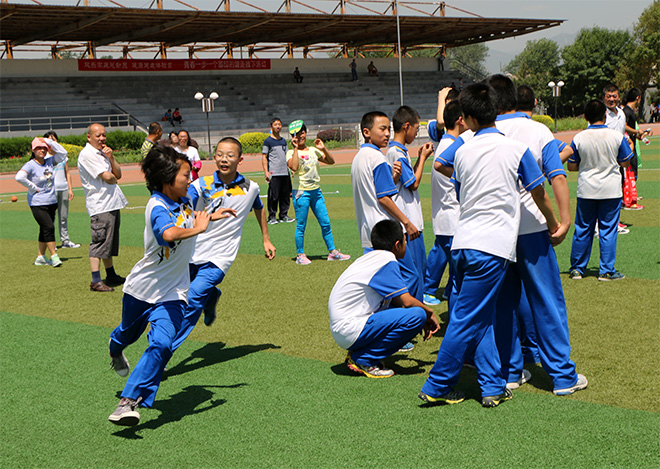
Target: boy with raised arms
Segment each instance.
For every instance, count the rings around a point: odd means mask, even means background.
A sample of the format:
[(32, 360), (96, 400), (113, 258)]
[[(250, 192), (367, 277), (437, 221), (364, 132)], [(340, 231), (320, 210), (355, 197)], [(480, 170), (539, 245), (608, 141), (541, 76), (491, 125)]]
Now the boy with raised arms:
[(371, 378), (385, 378), (395, 375), (392, 370), (385, 368), (382, 361), (398, 351), (406, 343), (423, 330), (425, 341), (439, 330), (439, 324), (432, 310), (410, 295), (401, 274), (397, 260), (405, 257), (406, 243), (400, 223), (393, 220), (382, 220), (376, 224), (371, 232), (371, 245), (373, 249), (359, 258), (345, 270), (333, 287), (328, 303), (331, 333), (338, 345), (348, 351), (346, 362), (350, 369)]
[(475, 133), (474, 137), (456, 151), (455, 158), (446, 158), (444, 165), (436, 162), (437, 169), (449, 176), (453, 175), (456, 181), (460, 211), (451, 251), (452, 261), (456, 270), (455, 285), (456, 297), (452, 309), (452, 315), (435, 364), (419, 395), (420, 399), (430, 404), (457, 403), (465, 399), (463, 393), (454, 389), (466, 357), (473, 356), (482, 393), (482, 406), (493, 407), (512, 397), (502, 372), (493, 329), (497, 298), (509, 263), (516, 260), (516, 243), (520, 217), (520, 197), (518, 179), (529, 190), (548, 222), (549, 232), (557, 231), (558, 224), (542, 185), (543, 176), (532, 155), (524, 144), (505, 137), (495, 127), (497, 108), (492, 88), (483, 84), (472, 84), (461, 93), (459, 100), (467, 126)]

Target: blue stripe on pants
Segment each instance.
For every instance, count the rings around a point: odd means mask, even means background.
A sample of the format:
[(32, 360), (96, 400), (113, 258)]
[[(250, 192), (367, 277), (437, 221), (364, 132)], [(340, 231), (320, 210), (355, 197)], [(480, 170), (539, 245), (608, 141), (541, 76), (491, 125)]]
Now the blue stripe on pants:
[(172, 345), (173, 340), (181, 324), (185, 306), (185, 301), (171, 301), (154, 304), (147, 303), (139, 300), (128, 294), (123, 295), (122, 322), (111, 334), (110, 351), (112, 355), (119, 355), (124, 348), (138, 340), (146, 328), (147, 324), (151, 324), (148, 336), (149, 345), (134, 368), (128, 379), (121, 396), (133, 399), (143, 398), (142, 406), (152, 407), (161, 380), (163, 371), (173, 352)]
[(457, 294), (453, 307), (449, 324), (435, 363), (426, 382), (422, 388), (423, 392), (433, 397), (438, 397), (447, 393), (457, 384), (466, 356), (473, 355), (483, 397), (501, 394), (504, 390), (506, 383), (502, 375), (501, 365), (496, 347), (493, 326), (497, 299), (508, 264), (507, 260), (476, 250), (457, 250), (451, 252), (456, 271), (454, 288)]

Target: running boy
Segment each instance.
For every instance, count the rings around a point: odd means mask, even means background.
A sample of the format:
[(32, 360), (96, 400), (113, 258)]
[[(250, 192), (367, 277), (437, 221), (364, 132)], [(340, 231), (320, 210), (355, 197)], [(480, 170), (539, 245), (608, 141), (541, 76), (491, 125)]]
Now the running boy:
[(497, 108), (492, 88), (483, 84), (473, 84), (464, 89), (459, 98), (466, 124), (476, 135), (457, 151), (454, 160), (447, 160), (440, 167), (446, 175), (450, 175), (452, 165), (460, 203), (459, 217), (452, 245), (452, 259), (456, 272), (455, 284), (456, 298), (452, 308), (452, 315), (435, 364), (419, 395), (422, 400), (432, 404), (461, 402), (464, 398), (463, 392), (453, 390), (466, 357), (473, 354), (482, 393), (482, 406), (493, 407), (512, 397), (502, 373), (493, 330), (497, 298), (509, 263), (516, 260), (516, 242), (520, 217), (520, 197), (518, 179), (529, 190), (548, 222), (548, 230), (553, 233), (559, 226), (542, 185), (543, 177), (533, 157), (525, 145), (505, 137), (495, 127)]
[(575, 136), (571, 144), (574, 153), (568, 160), (568, 171), (578, 171), (577, 202), (575, 221), (575, 230), (571, 252), (571, 266), (569, 275), (571, 279), (581, 279), (585, 272), (590, 257), (595, 227), (598, 219), (600, 253), (599, 280), (604, 281), (624, 279), (624, 275), (614, 269), (616, 255), (617, 233), (622, 193), (619, 167), (627, 167), (630, 163), (633, 153), (624, 136), (619, 131), (608, 129), (605, 124), (607, 108), (602, 101), (592, 100), (585, 106), (584, 115), (590, 126)]
[(270, 241), (265, 213), (259, 195), (259, 186), (239, 173), (237, 169), (242, 160), (242, 146), (238, 140), (232, 137), (224, 137), (217, 145), (214, 160), (218, 169), (211, 175), (200, 178), (191, 184), (188, 193), (193, 206), (211, 215), (219, 211), (228, 210), (235, 216), (219, 223), (212, 224), (210, 228), (196, 239), (194, 253), (190, 262), (191, 285), (188, 295), (188, 305), (179, 331), (173, 343), (173, 350), (177, 349), (192, 331), (204, 310), (204, 323), (209, 327), (216, 319), (216, 304), (222, 292), (215, 286), (221, 283), (236, 257), (240, 246), (243, 226), (250, 212), (254, 211), (256, 218), (261, 230), (265, 254), (268, 259), (274, 259), (276, 249)]
[(424, 277), (426, 268), (426, 254), (423, 236), (423, 215), (418, 190), (421, 180), (426, 159), (433, 153), (433, 144), (429, 141), (419, 149), (417, 160), (413, 168), (406, 146), (414, 141), (419, 129), (419, 114), (409, 106), (401, 106), (395, 112), (392, 119), (394, 134), (394, 138), (389, 143), (385, 159), (389, 165), (395, 169), (395, 181), (398, 192), (392, 198), (396, 205), (419, 231), (419, 236), (409, 241), (405, 257), (400, 260), (401, 273), (411, 295), (420, 301), (423, 300)]
[(122, 351), (138, 339), (150, 323), (149, 344), (129, 378), (121, 395), (121, 399), (114, 413), (109, 416), (109, 421), (117, 425), (130, 426), (139, 424), (140, 413), (136, 410), (138, 406), (152, 407), (161, 379), (163, 370), (172, 354), (172, 343), (179, 328), (184, 314), (190, 280), (188, 272), (188, 266), (194, 245), (193, 237), (205, 231), (209, 223), (210, 216), (203, 212), (194, 212), (186, 196), (191, 168), (188, 158), (170, 148), (157, 147), (151, 150), (141, 165), (148, 187), (152, 194), (145, 211), (145, 255), (133, 268), (125, 281), (121, 324), (111, 333), (109, 347), (113, 369), (123, 378), (129, 374), (129, 364)]
[(398, 192), (393, 180), (392, 168), (387, 163), (381, 149), (387, 146), (390, 135), (390, 123), (386, 114), (378, 111), (374, 111), (363, 115), (361, 122), (361, 131), (365, 141), (354, 158), (351, 167), (351, 178), (356, 217), (361, 243), (365, 253), (372, 250), (371, 237), (371, 231), (376, 223), (384, 219), (394, 219), (399, 221), (403, 226), (410, 240), (416, 239), (420, 234), (417, 228), (396, 205), (392, 199)]
[(382, 361), (396, 352), (424, 329), (424, 340), (429, 338), (439, 330), (439, 324), (432, 310), (410, 295), (402, 278), (397, 260), (405, 257), (406, 243), (400, 223), (393, 220), (384, 220), (377, 223), (371, 232), (371, 242), (372, 250), (359, 258), (340, 276), (332, 290), (328, 303), (331, 333), (338, 345), (348, 351), (346, 362), (349, 368), (370, 378), (386, 378), (394, 375), (394, 371), (384, 367)]

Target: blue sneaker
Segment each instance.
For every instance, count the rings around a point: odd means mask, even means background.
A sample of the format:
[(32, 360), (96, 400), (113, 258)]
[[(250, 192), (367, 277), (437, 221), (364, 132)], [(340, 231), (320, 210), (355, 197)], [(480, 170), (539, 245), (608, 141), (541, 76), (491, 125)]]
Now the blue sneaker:
[(399, 352), (407, 352), (412, 351), (415, 347), (413, 343), (411, 342), (409, 342), (403, 346), (399, 349)]
[(423, 297), (423, 303), (426, 305), (432, 306), (437, 305), (441, 303), (441, 301), (434, 296), (428, 294), (424, 294)]
[(207, 326), (211, 326), (215, 320), (217, 315), (216, 310), (217, 303), (221, 295), (220, 290), (214, 286), (203, 308), (204, 318), (204, 324)]
[(620, 280), (625, 278), (625, 275), (617, 271), (613, 271), (615, 272), (609, 273), (601, 274), (598, 279), (600, 281), (609, 281)]

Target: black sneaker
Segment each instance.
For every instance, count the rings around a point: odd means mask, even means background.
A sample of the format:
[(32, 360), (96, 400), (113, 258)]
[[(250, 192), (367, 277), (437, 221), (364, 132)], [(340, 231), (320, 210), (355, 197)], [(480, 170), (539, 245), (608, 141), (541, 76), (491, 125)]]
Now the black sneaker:
[(442, 396), (438, 397), (433, 397), (426, 394), (420, 391), (418, 397), (426, 403), (431, 405), (452, 404), (456, 404), (464, 401), (465, 397), (464, 393), (460, 391), (456, 390), (451, 390)]
[(211, 326), (214, 322), (217, 316), (216, 310), (216, 306), (220, 297), (221, 293), (215, 286), (211, 292), (203, 308), (204, 320), (204, 324), (207, 326)]
[(125, 278), (118, 275), (114, 275), (116, 276), (108, 276), (105, 280), (105, 284), (110, 287), (116, 287), (121, 285), (125, 283)]
[(121, 398), (121, 399), (116, 409), (108, 418), (109, 421), (117, 425), (124, 426), (134, 426), (138, 424), (140, 420), (140, 414), (136, 409), (141, 401), (141, 397), (136, 400), (128, 398)]
[(273, 218), (269, 218), (267, 222), (269, 225), (273, 225), (279, 223), (279, 221), (277, 219)]
[(511, 391), (506, 387), (503, 393), (495, 396), (486, 396), (482, 398), (482, 407), (496, 407), (501, 403), (508, 400), (512, 399), (513, 395)]

